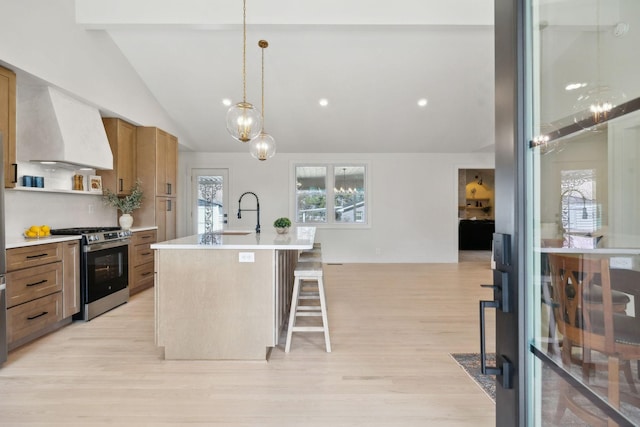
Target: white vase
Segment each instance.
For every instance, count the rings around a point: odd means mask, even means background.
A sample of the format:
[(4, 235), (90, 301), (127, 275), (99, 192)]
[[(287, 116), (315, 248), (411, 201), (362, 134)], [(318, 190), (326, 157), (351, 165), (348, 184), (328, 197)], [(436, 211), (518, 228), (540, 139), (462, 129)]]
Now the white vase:
[(131, 227), (133, 223), (133, 218), (131, 214), (122, 214), (119, 218), (119, 223), (120, 227), (124, 230), (129, 230)]

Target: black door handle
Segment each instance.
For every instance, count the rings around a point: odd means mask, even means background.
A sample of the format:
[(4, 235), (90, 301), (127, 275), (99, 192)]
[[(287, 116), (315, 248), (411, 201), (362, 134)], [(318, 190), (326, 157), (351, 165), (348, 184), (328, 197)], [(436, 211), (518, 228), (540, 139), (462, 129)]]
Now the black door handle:
[(480, 301), (480, 347), (481, 373), (485, 375), (496, 375), (500, 380), (500, 376), (503, 389), (509, 389), (513, 388), (513, 365), (506, 356), (501, 355), (502, 366), (497, 366), (498, 361), (496, 356), (496, 366), (487, 366), (486, 355), (485, 332), (485, 308), (500, 308), (500, 302), (495, 300), (491, 301), (485, 301)]

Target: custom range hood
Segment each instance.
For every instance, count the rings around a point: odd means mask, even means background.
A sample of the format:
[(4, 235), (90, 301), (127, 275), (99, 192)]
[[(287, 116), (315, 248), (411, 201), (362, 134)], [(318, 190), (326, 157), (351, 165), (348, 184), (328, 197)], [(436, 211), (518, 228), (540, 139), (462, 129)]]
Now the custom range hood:
[(43, 86), (25, 86), (18, 89), (17, 122), (17, 156), (19, 161), (40, 162), (54, 162), (62, 167), (73, 168), (83, 168), (113, 170), (113, 157), (100, 114), (96, 108), (85, 104), (54, 88)]

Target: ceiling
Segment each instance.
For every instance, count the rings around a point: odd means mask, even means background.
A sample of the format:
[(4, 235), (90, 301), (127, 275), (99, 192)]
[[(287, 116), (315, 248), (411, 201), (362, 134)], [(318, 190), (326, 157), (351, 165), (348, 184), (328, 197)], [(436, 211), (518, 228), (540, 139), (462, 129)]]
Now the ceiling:
[[(261, 53), (257, 40), (264, 39), (270, 43), (264, 54), (265, 130), (275, 138), (279, 153), (363, 153), (420, 152), (451, 153), (492, 151), (494, 142), (493, 0), (402, 0), (375, 2), (368, 0), (247, 0), (247, 36), (246, 53), (247, 101), (261, 108)], [(233, 140), (225, 128), (226, 107), (221, 103), (225, 97), (235, 102), (242, 101), (242, 0), (155, 0), (76, 0), (76, 22), (88, 29), (107, 32), (181, 131), (181, 149), (210, 152), (248, 152), (247, 145)], [(417, 106), (420, 98), (428, 100), (426, 107)], [(319, 105), (321, 97), (330, 103), (325, 107)]]

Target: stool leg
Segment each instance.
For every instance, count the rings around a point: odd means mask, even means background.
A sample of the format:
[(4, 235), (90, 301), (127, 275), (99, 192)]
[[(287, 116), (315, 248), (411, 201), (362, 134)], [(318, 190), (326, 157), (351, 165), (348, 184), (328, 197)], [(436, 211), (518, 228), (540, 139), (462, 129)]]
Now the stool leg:
[(285, 347), (285, 351), (287, 354), (290, 350), (293, 328), (294, 327), (297, 308), (300, 283), (299, 277), (295, 277), (290, 310), (286, 342)]
[(331, 352), (331, 348), (329, 331), (327, 311), (326, 301), (326, 297), (324, 289), (323, 278), (319, 276), (318, 280), (318, 284), (320, 299), (322, 318), (323, 324), (326, 349), (327, 352)]

